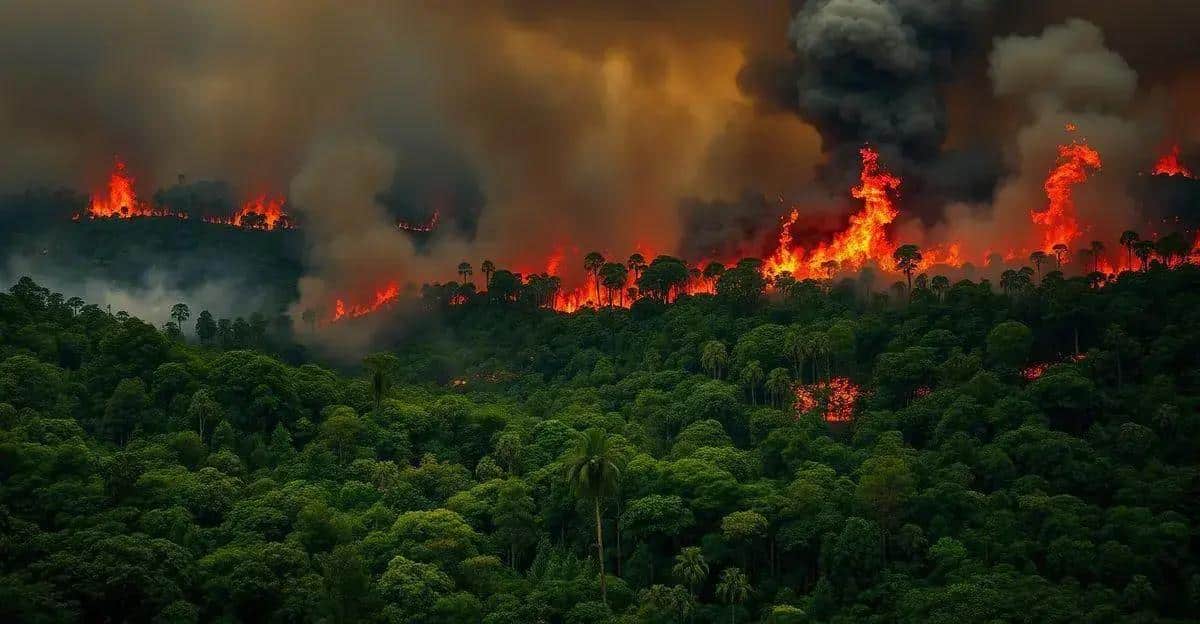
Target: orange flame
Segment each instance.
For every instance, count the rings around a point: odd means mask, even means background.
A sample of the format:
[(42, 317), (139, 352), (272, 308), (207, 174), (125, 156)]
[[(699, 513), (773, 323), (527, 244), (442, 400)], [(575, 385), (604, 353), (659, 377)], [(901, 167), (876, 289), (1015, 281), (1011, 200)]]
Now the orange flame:
[(763, 264), (763, 272), (768, 275), (788, 271), (799, 280), (825, 274), (825, 263), (835, 263), (841, 269), (856, 269), (873, 261), (885, 267), (896, 247), (887, 234), (887, 227), (900, 215), (891, 197), (902, 183), (900, 178), (879, 167), (879, 153), (868, 146), (860, 150), (862, 165), (860, 176), (861, 184), (851, 189), (851, 196), (863, 200), (863, 208), (851, 216), (848, 227), (837, 234), (830, 243), (819, 245), (808, 254), (793, 243), (790, 229), (800, 215), (794, 209), (781, 227), (778, 250)]
[(861, 388), (845, 377), (835, 377), (827, 381), (796, 386), (794, 408), (798, 415), (810, 412), (824, 406), (822, 416), (826, 422), (848, 422), (852, 420), (857, 401), (861, 394)]
[(1075, 186), (1087, 180), (1090, 173), (1101, 168), (1101, 159), (1098, 152), (1084, 143), (1074, 142), (1058, 147), (1059, 156), (1057, 164), (1050, 172), (1044, 184), (1044, 189), (1049, 203), (1043, 211), (1031, 211), (1031, 219), (1042, 229), (1043, 247), (1044, 251), (1050, 252), (1056, 243), (1070, 246), (1073, 241), (1081, 236), (1080, 226), (1077, 220), (1073, 192)]
[(264, 194), (243, 203), (239, 211), (230, 217), (205, 217), (205, 222), (228, 225), (239, 228), (265, 230), (284, 229), (290, 229), (294, 226), (289, 216), (284, 209), (286, 199), (282, 197), (270, 197)]
[(1169, 152), (1161, 157), (1154, 166), (1153, 175), (1178, 176), (1191, 179), (1195, 178), (1193, 172), (1182, 164), (1179, 159), (1181, 150), (1179, 145), (1175, 144)]
[[(125, 162), (118, 156), (115, 160), (113, 170), (109, 176), (107, 193), (97, 193), (92, 195), (86, 214), (90, 219), (105, 218), (116, 218), (127, 219), (141, 217), (165, 217), (170, 216), (186, 219), (188, 215), (181, 213), (173, 213), (165, 209), (156, 208), (138, 198), (134, 187), (135, 179), (127, 170)], [(72, 218), (77, 221), (84, 215), (76, 214)]]
[(376, 290), (371, 300), (367, 302), (348, 305), (340, 298), (335, 300), (331, 321), (336, 322), (348, 318), (358, 318), (391, 306), (399, 299), (400, 291), (399, 287), (396, 283), (392, 282)]

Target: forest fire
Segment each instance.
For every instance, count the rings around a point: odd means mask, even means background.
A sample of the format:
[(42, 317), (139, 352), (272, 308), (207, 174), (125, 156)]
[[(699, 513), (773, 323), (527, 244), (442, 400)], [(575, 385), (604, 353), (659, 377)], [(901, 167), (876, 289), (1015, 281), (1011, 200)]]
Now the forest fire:
[(821, 408), (823, 419), (827, 422), (849, 422), (853, 420), (854, 410), (861, 393), (861, 388), (846, 377), (835, 377), (830, 380), (796, 386), (794, 406), (798, 416)]
[(1031, 212), (1032, 221), (1042, 229), (1042, 250), (1049, 253), (1058, 245), (1070, 246), (1082, 233), (1076, 215), (1073, 187), (1087, 180), (1089, 174), (1101, 168), (1101, 159), (1098, 152), (1086, 144), (1074, 141), (1058, 147), (1058, 162), (1051, 171), (1043, 186), (1048, 202), (1044, 210)]
[(229, 217), (205, 217), (204, 222), (226, 225), (246, 229), (254, 229), (259, 230), (290, 229), (294, 227), (292, 220), (285, 210), (286, 199), (282, 197), (273, 197), (263, 194), (245, 202), (237, 213)]
[(425, 233), (433, 232), (437, 228), (440, 217), (440, 210), (434, 210), (429, 220), (423, 223), (414, 223), (401, 219), (397, 219), (396, 226), (399, 230), (412, 232)]
[(186, 219), (188, 215), (181, 213), (174, 213), (166, 209), (157, 208), (138, 198), (134, 187), (135, 179), (128, 171), (125, 162), (117, 156), (107, 184), (107, 192), (94, 193), (91, 197), (86, 213), (76, 213), (72, 218), (77, 221), (85, 216), (91, 219), (106, 218), (115, 218), (126, 219), (146, 217), (174, 217)]
[(347, 305), (343, 299), (336, 299), (330, 322), (337, 322), (347, 318), (358, 318), (389, 307), (398, 301), (400, 293), (399, 287), (396, 283), (392, 282), (377, 289), (371, 299), (364, 303), (355, 303)]
[(1191, 170), (1183, 165), (1180, 161), (1180, 153), (1181, 149), (1179, 145), (1175, 144), (1168, 153), (1162, 156), (1156, 163), (1152, 172), (1153, 175), (1172, 176), (1178, 176), (1195, 180), (1195, 176)]
[(890, 239), (886, 229), (899, 215), (892, 196), (902, 183), (900, 178), (879, 167), (879, 153), (868, 146), (859, 150), (862, 161), (861, 184), (851, 189), (852, 197), (863, 200), (863, 208), (850, 217), (849, 226), (827, 244), (821, 244), (809, 252), (793, 244), (791, 229), (800, 214), (795, 208), (781, 226), (777, 251), (765, 261), (763, 268), (764, 274), (771, 275), (788, 272), (798, 279), (826, 275), (830, 269), (857, 269), (871, 262), (886, 266), (896, 246)]

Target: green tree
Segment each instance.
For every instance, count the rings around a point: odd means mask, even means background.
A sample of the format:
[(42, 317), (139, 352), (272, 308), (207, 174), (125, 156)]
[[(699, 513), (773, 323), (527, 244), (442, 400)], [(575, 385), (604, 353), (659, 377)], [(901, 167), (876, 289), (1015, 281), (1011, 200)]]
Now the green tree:
[(729, 357), (725, 344), (717, 340), (711, 340), (704, 345), (701, 355), (701, 366), (715, 379), (719, 379), (729, 363)]
[(778, 367), (771, 370), (766, 379), (765, 386), (770, 396), (772, 405), (776, 407), (782, 408), (791, 391), (792, 383), (791, 375), (786, 368)]
[(1001, 365), (1009, 368), (1015, 368), (1027, 362), (1034, 340), (1032, 331), (1025, 325), (1017, 321), (1007, 321), (997, 325), (988, 333), (986, 342), (988, 355), (995, 361)]
[(739, 378), (740, 383), (748, 392), (752, 405), (757, 404), (757, 390), (764, 380), (764, 374), (760, 364), (756, 361), (751, 361), (743, 368)]
[(697, 589), (707, 578), (709, 571), (709, 566), (700, 548), (692, 546), (683, 548), (676, 556), (672, 571), (675, 576), (686, 583), (694, 601), (697, 594)]
[(751, 592), (751, 587), (745, 574), (739, 568), (728, 568), (723, 570), (716, 588), (716, 593), (721, 600), (730, 606), (730, 613), (731, 623), (736, 622), (736, 606), (744, 602)]
[(603, 500), (616, 492), (621, 478), (621, 456), (608, 435), (601, 429), (593, 428), (579, 434), (573, 447), (563, 459), (568, 483), (577, 497), (592, 504), (594, 515), (601, 601), (607, 605), (607, 586), (604, 562), (603, 529), (601, 518), (601, 505)]
[(369, 594), (371, 589), (372, 579), (364, 560), (356, 547), (352, 545), (344, 544), (336, 546), (329, 552), (318, 554), (316, 558), (321, 573), (325, 591), (324, 595), (329, 613), (333, 622), (342, 623), (358, 621), (365, 608), (369, 608)]
[(642, 253), (634, 253), (630, 255), (626, 264), (629, 272), (633, 273), (633, 278), (635, 283), (641, 274), (647, 267), (647, 262)]
[(726, 515), (721, 522), (721, 530), (723, 538), (727, 541), (733, 543), (742, 554), (743, 566), (749, 569), (749, 558), (750, 552), (757, 541), (766, 537), (769, 526), (768, 520), (761, 514), (755, 511), (738, 511)]
[(181, 302), (173, 305), (170, 312), (170, 318), (175, 322), (178, 327), (182, 327), (184, 322), (190, 318), (190, 311), (188, 306)]
[(605, 265), (605, 259), (603, 255), (596, 251), (592, 251), (587, 254), (584, 259), (583, 266), (584, 270), (591, 278), (595, 286), (595, 300), (599, 306), (600, 298), (599, 288), (601, 284), (600, 273), (601, 268)]
[(128, 441), (136, 428), (148, 422), (151, 403), (144, 382), (139, 378), (126, 378), (119, 383), (106, 403), (104, 414), (104, 427), (111, 440), (123, 447)]
[(338, 459), (344, 463), (351, 459), (360, 434), (363, 430), (362, 422), (352, 408), (342, 407), (334, 410), (332, 414), (321, 424), (321, 437)]
[(195, 332), (202, 345), (211, 345), (218, 332), (218, 327), (216, 322), (208, 310), (202, 310), (197, 319), (195, 326)]
[(392, 377), (399, 364), (399, 359), (389, 353), (375, 353), (363, 359), (363, 363), (368, 375), (374, 412), (378, 417), (380, 413), (382, 402), (390, 389)]
[(598, 273), (600, 282), (605, 288), (608, 293), (608, 305), (613, 305), (613, 292), (620, 293), (623, 305), (624, 289), (628, 279), (628, 270), (624, 264), (611, 262), (603, 264)]
[(481, 271), (485, 278), (485, 290), (491, 290), (491, 276), (496, 272), (496, 265), (490, 260), (484, 260), (481, 265)]
[(922, 260), (922, 255), (918, 246), (913, 244), (905, 244), (898, 247), (893, 253), (893, 258), (896, 269), (904, 273), (908, 281), (908, 290), (911, 294), (912, 288), (912, 275), (919, 267)]
[(518, 568), (520, 554), (535, 545), (538, 537), (536, 529), (536, 509), (529, 486), (519, 479), (511, 478), (506, 480), (497, 492), (497, 500), (493, 515), (493, 521), (496, 526), (496, 536), (502, 543), (507, 544), (509, 553), (509, 564), (514, 570)]

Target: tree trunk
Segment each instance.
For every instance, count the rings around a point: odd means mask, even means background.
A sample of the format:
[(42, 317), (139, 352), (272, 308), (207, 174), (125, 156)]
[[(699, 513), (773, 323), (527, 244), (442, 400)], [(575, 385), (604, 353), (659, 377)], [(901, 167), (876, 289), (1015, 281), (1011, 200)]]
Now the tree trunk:
[(1080, 353), (1079, 346), (1079, 333), (1078, 326), (1073, 327), (1074, 347), (1074, 352), (1077, 357)]
[(607, 606), (606, 589), (606, 581), (604, 569), (604, 557), (602, 528), (599, 498), (596, 498), (594, 502), (594, 509), (596, 532), (598, 556), (599, 572), (600, 587), (602, 602)]
[(620, 522), (621, 514), (621, 496), (618, 494), (616, 502), (616, 519), (615, 523), (616, 545), (617, 552), (615, 568), (617, 577), (621, 576), (622, 555), (621, 538), (621, 526)]

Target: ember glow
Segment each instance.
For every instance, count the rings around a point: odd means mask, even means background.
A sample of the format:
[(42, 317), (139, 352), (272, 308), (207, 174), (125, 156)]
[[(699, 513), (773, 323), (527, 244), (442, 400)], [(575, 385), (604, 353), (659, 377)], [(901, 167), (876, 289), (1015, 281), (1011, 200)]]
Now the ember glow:
[(1075, 186), (1086, 181), (1091, 173), (1101, 168), (1101, 159), (1099, 153), (1085, 143), (1074, 142), (1059, 146), (1057, 164), (1050, 172), (1043, 186), (1048, 202), (1044, 210), (1031, 212), (1031, 218), (1041, 231), (1043, 251), (1052, 252), (1055, 245), (1067, 245), (1069, 250), (1072, 243), (1082, 235), (1077, 219), (1073, 191)]
[(173, 213), (168, 210), (155, 208), (150, 204), (138, 198), (135, 189), (135, 178), (128, 172), (125, 162), (117, 156), (107, 184), (107, 191), (92, 194), (86, 214), (77, 214), (72, 217), (77, 221), (86, 216), (91, 219), (104, 218), (118, 218), (125, 219), (145, 217), (175, 217), (186, 219), (188, 215), (180, 213)]
[(285, 209), (286, 199), (282, 197), (273, 197), (263, 194), (244, 203), (236, 214), (230, 217), (205, 217), (206, 222), (222, 224), (240, 228), (261, 230), (288, 229), (295, 227)]
[(794, 406), (797, 416), (819, 409), (825, 422), (849, 422), (853, 420), (854, 410), (861, 393), (861, 388), (846, 377), (835, 377), (827, 381), (819, 381), (815, 383), (796, 386)]
[(1191, 179), (1195, 178), (1194, 173), (1180, 162), (1180, 146), (1176, 143), (1168, 153), (1162, 156), (1156, 163), (1152, 172), (1153, 175), (1178, 176)]
[(366, 301), (348, 304), (342, 299), (335, 300), (331, 317), (331, 322), (337, 322), (347, 318), (358, 318), (389, 307), (398, 301), (400, 293), (398, 284), (391, 282), (377, 289), (372, 297)]
[(887, 228), (899, 215), (893, 196), (901, 184), (900, 178), (879, 167), (879, 153), (868, 146), (860, 150), (862, 165), (860, 176), (861, 184), (851, 189), (852, 196), (863, 201), (862, 209), (850, 217), (848, 228), (837, 234), (831, 242), (820, 245), (808, 252), (793, 243), (791, 229), (800, 215), (795, 208), (781, 226), (777, 250), (764, 263), (763, 274), (772, 275), (787, 271), (800, 280), (827, 274), (826, 263), (835, 263), (839, 269), (855, 270), (871, 262), (887, 267), (896, 246), (888, 235)]
[(440, 210), (435, 210), (429, 220), (423, 223), (413, 223), (403, 220), (397, 220), (396, 227), (403, 231), (426, 233), (432, 232), (437, 228), (440, 217)]

